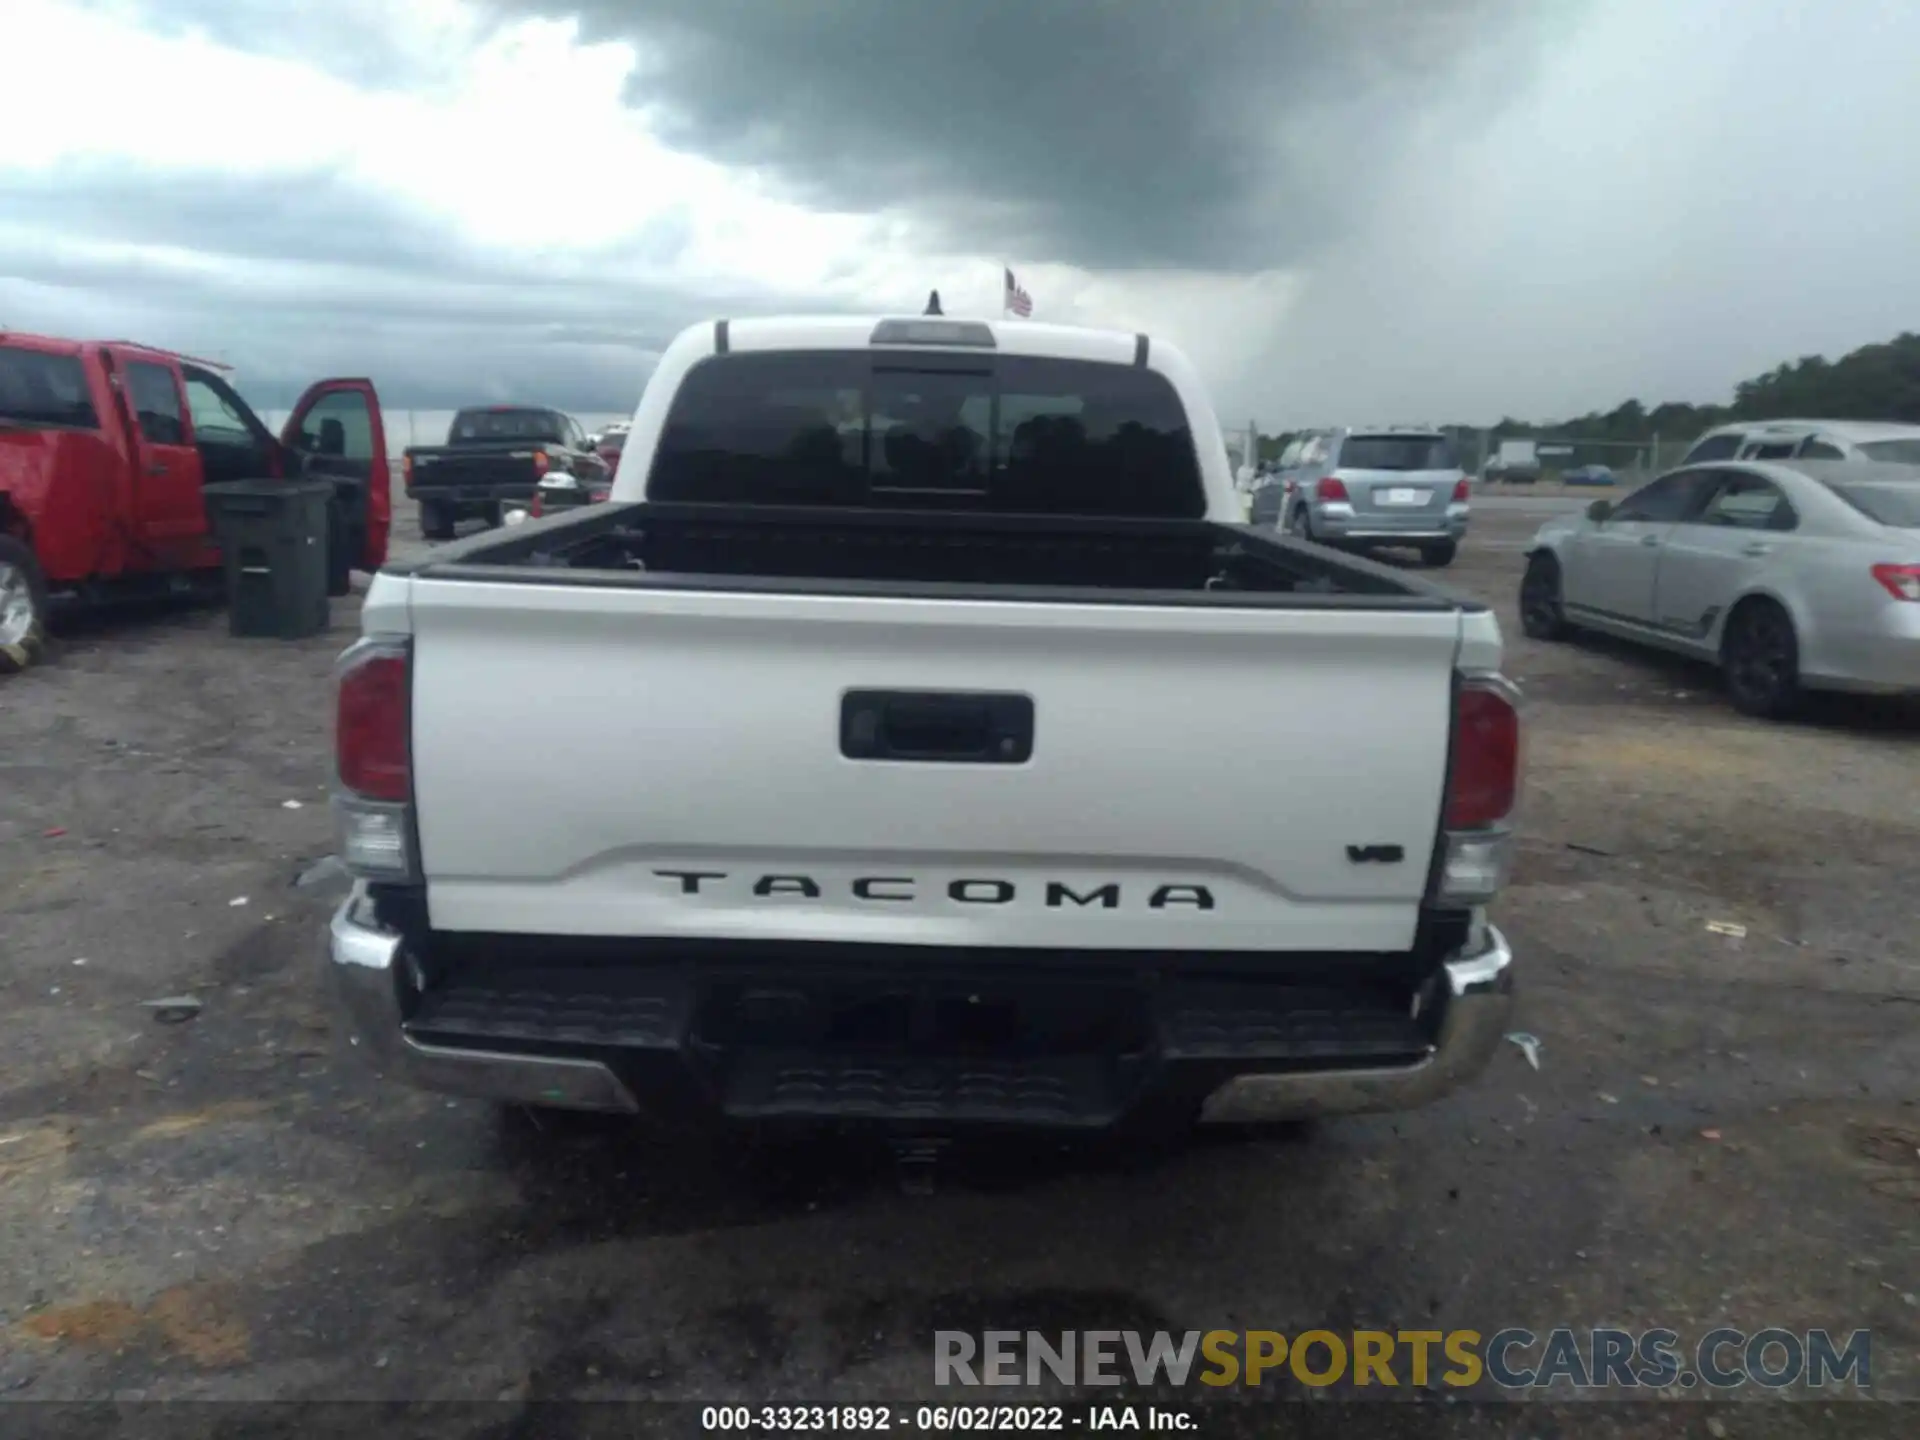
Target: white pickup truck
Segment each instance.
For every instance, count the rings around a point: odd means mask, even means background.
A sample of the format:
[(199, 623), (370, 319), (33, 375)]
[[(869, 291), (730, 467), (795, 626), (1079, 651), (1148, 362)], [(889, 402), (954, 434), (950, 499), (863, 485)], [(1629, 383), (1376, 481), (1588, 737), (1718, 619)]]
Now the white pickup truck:
[(871, 1122), (897, 1138), (987, 1125), (1093, 1131), (1399, 1109), (1437, 1097), (1484, 1067), (1509, 1017), (1511, 952), (1483, 911), (1506, 877), (1520, 764), (1520, 720), (1490, 610), (1410, 575), (1243, 525), (1219, 425), (1187, 360), (1141, 334), (922, 318), (718, 321), (685, 332), (669, 347), (640, 400), (611, 501), (443, 546), (378, 574), (338, 673), (336, 817), (355, 889), (331, 920), (329, 960), (364, 1056), (414, 1085), (508, 1102), (719, 1121)]

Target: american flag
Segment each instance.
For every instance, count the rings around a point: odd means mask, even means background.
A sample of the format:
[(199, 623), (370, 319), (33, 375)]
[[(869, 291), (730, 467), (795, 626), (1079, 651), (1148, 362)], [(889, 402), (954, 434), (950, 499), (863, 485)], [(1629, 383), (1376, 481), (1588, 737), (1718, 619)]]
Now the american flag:
[(1022, 318), (1030, 318), (1032, 314), (1032, 301), (1030, 295), (1018, 285), (1013, 272), (1008, 267), (1004, 273), (1004, 291), (1003, 308)]

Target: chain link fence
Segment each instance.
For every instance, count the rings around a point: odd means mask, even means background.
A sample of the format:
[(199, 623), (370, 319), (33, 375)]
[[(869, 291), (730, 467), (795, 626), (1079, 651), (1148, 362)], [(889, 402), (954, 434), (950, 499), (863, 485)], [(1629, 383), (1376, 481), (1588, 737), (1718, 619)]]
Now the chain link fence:
[[(1453, 442), (1461, 468), (1476, 477), (1484, 474), (1488, 461), (1498, 454), (1502, 442), (1531, 441), (1540, 464), (1540, 482), (1551, 483), (1570, 471), (1589, 466), (1605, 466), (1614, 473), (1617, 484), (1630, 487), (1680, 464), (1699, 436), (1692, 434), (1629, 440), (1588, 439), (1547, 430), (1515, 434), (1498, 434), (1491, 428), (1440, 426)], [(1275, 461), (1287, 440), (1321, 426), (1281, 430), (1258, 426), (1260, 460)], [(1227, 433), (1229, 453), (1237, 459), (1244, 450), (1245, 430)]]
[(1473, 452), (1478, 456), (1478, 466), (1468, 467), (1481, 474), (1487, 461), (1499, 453), (1501, 440), (1531, 442), (1540, 467), (1540, 481), (1550, 483), (1569, 472), (1601, 465), (1612, 471), (1619, 485), (1636, 485), (1680, 464), (1699, 436), (1690, 434), (1670, 437), (1655, 435), (1642, 439), (1610, 440), (1561, 435), (1550, 431), (1500, 436), (1484, 430)]

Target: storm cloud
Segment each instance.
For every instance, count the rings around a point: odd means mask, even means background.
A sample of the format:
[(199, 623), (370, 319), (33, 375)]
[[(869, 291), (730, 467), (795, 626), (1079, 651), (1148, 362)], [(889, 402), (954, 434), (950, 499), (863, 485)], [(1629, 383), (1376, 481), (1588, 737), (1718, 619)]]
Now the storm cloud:
[(130, 22), (158, 38), (204, 38), (256, 54), (307, 63), (360, 84), (382, 88), (416, 89), (445, 78), (458, 64), (463, 49), (458, 42), (471, 36), (485, 16), (452, 0), (325, 0), (320, 4), (304, 4), (297, 0), (72, 0), (74, 8)]
[(771, 176), (799, 201), (825, 208), (906, 212), (922, 226), (928, 244), (1093, 268), (1165, 267), (1249, 271), (1289, 266), (1318, 254), (1356, 223), (1356, 195), (1430, 112), (1461, 107), (1490, 114), (1512, 87), (1499, 85), (1499, 66), (1523, 63), (1548, 30), (1539, 0), (1292, 0), (805, 0), (487, 0), (491, 13), (576, 17), (586, 36), (631, 40), (642, 58), (628, 92), (671, 144)]
[[(1367, 186), (1434, 114), (1472, 127), (1497, 113), (1541, 48), (1587, 8), (1589, 0), (740, 0), (477, 0), (470, 6), (381, 7), (383, 0), (342, 0), (310, 10), (278, 0), (85, 0), (140, 14), (161, 33), (205, 34), (231, 45), (322, 67), (362, 84), (423, 86), (435, 79), (438, 34), (465, 34), (531, 17), (577, 21), (582, 39), (631, 42), (639, 58), (627, 96), (672, 146), (762, 175), (794, 201), (821, 209), (899, 214), (922, 246), (1086, 267), (1260, 271), (1310, 260), (1360, 224)], [(565, 95), (564, 76), (529, 75), (527, 83)]]
[(602, 245), (549, 256), (478, 245), (453, 226), (329, 171), (267, 176), (201, 175), (188, 180), (116, 164), (98, 164), (13, 181), (0, 225), (0, 274), (12, 283), (7, 319), (16, 326), (122, 334), (227, 358), (247, 376), (247, 394), (262, 406), (282, 405), (318, 374), (371, 371), (409, 405), (430, 408), (527, 394), (593, 411), (630, 409), (658, 353), (679, 329), (711, 314), (819, 308), (818, 300), (744, 285), (702, 287), (635, 276), (676, 258), (686, 235), (670, 210), (658, 224)]
[[(1725, 400), (1734, 381), (1811, 352), (1831, 355), (1920, 326), (1919, 92), (1920, 7), (1884, 0), (1821, 7), (1794, 0), (402, 0), (7, 0), (14, 76), (0, 101), (0, 321), (70, 333), (123, 333), (235, 357), (260, 384), (291, 385), (318, 370), (375, 372), (420, 407), (519, 391), (581, 408), (625, 408), (658, 347), (681, 325), (720, 314), (904, 308), (937, 283), (951, 306), (994, 313), (1002, 263), (1017, 268), (1042, 318), (1150, 330), (1193, 354), (1226, 416), (1266, 426), (1568, 415), (1622, 401)], [(61, 66), (78, 46), (100, 78), (95, 107), (69, 108)]]

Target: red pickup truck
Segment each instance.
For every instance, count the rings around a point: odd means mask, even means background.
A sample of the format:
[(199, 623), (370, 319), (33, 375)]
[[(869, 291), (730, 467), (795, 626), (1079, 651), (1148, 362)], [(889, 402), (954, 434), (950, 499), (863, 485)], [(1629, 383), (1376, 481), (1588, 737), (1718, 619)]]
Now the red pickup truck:
[(51, 607), (58, 600), (90, 602), (191, 588), (217, 580), (220, 563), (201, 488), (218, 481), (269, 478), (331, 479), (337, 494), (329, 516), (329, 580), (334, 595), (346, 594), (351, 569), (376, 570), (386, 557), (391, 505), (384, 424), (375, 388), (365, 379), (325, 379), (307, 389), (277, 438), (210, 362), (126, 341), (82, 342), (0, 330), (0, 674), (23, 669), (42, 653)]

